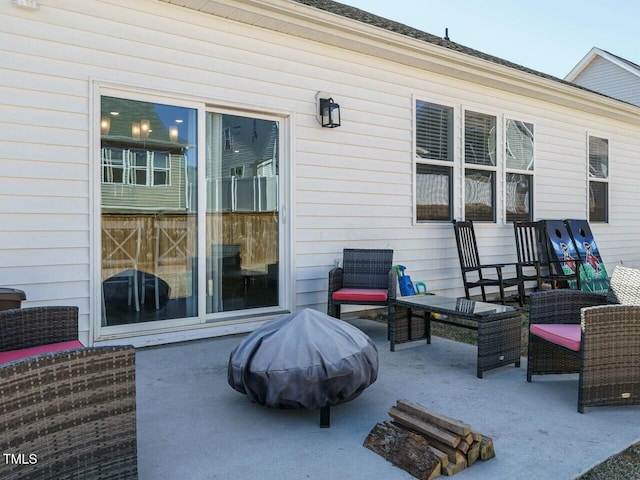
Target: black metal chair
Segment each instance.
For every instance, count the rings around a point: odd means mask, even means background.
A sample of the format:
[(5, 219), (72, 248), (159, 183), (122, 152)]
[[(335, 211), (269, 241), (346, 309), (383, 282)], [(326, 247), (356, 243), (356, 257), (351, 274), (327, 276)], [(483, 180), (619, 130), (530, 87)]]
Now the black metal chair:
[(393, 259), (393, 249), (344, 249), (342, 267), (335, 267), (329, 272), (328, 295), (328, 303), (327, 314), (333, 317), (340, 318), (341, 305), (347, 304), (358, 305), (375, 305), (388, 307), (391, 301), (395, 298), (397, 281), (395, 272), (392, 267)]
[(522, 277), (521, 294), (524, 299), (526, 282), (536, 281), (536, 289), (540, 290), (544, 284), (548, 285), (549, 289), (566, 288), (571, 285), (570, 280), (575, 281), (576, 288), (580, 290), (580, 277), (579, 272), (565, 273), (561, 267), (562, 263), (549, 250), (549, 244), (545, 221), (513, 221), (517, 255)]
[[(517, 287), (519, 305), (523, 306), (522, 286), (523, 282), (520, 265), (516, 263), (490, 264), (482, 264), (480, 260), (474, 228), (472, 221), (458, 221), (454, 220), (453, 224), (464, 287), (467, 299), (470, 299), (470, 290), (474, 288), (481, 288), (483, 302), (487, 302), (486, 287), (499, 287), (499, 300), (503, 305), (505, 302), (505, 288)], [(503, 267), (512, 267), (516, 270), (515, 277), (504, 277)], [(486, 277), (484, 271), (494, 271), (491, 277)]]

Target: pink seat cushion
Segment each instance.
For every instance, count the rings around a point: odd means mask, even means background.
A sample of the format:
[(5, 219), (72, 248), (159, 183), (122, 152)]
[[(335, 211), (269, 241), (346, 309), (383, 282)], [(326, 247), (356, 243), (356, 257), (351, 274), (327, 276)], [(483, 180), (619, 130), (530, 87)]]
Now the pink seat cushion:
[(577, 324), (532, 324), (530, 328), (531, 333), (546, 340), (562, 346), (574, 351), (580, 351), (581, 343), (581, 326)]
[(364, 289), (342, 288), (332, 294), (332, 300), (349, 301), (356, 303), (361, 301), (370, 302), (383, 302), (387, 300), (389, 291), (381, 289)]
[(32, 356), (40, 354), (79, 348), (84, 348), (81, 342), (77, 340), (64, 342), (44, 345), (23, 349), (0, 352), (0, 363), (4, 363)]

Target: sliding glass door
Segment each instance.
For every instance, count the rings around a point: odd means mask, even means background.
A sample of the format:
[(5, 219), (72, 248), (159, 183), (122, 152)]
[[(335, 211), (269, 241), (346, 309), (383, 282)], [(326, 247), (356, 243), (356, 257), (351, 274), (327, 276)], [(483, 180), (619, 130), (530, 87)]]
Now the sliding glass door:
[(277, 121), (209, 112), (206, 118), (207, 145), (206, 160), (206, 233), (207, 255), (206, 275), (207, 283), (207, 313), (213, 313), (279, 305), (279, 221), (278, 214), (279, 126)]
[(277, 307), (281, 305), (279, 196), (280, 120), (208, 111), (205, 107), (191, 108), (106, 96), (102, 96), (100, 130), (101, 252), (101, 327), (129, 325), (142, 329), (151, 322), (163, 321), (167, 325), (194, 324), (226, 319), (242, 311)]

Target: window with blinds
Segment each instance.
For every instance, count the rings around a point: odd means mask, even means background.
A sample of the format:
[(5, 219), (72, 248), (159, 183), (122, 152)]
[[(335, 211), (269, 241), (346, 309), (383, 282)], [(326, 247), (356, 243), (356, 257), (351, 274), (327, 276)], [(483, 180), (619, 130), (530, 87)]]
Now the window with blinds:
[(450, 220), (453, 218), (452, 197), (453, 159), (453, 108), (417, 100), (415, 107), (415, 121), (416, 181), (416, 221)]
[(465, 220), (488, 221), (494, 222), (496, 218), (496, 204), (495, 200), (496, 184), (496, 116), (469, 111), (465, 111), (464, 145), (465, 179), (464, 185), (465, 193)]
[(596, 222), (608, 222), (608, 168), (609, 146), (608, 139), (601, 138), (589, 135), (588, 144), (589, 191), (589, 220)]

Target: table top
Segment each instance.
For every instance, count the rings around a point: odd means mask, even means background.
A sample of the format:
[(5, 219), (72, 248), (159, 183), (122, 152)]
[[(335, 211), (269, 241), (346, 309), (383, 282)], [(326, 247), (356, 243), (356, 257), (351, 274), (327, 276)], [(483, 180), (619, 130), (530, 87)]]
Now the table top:
[(429, 294), (425, 295), (417, 295), (400, 297), (394, 298), (394, 304), (410, 308), (414, 308), (428, 310), (429, 312), (466, 318), (475, 319), (517, 313), (519, 310), (513, 307), (499, 304), (495, 304), (470, 300), (462, 298), (454, 298), (438, 295)]

